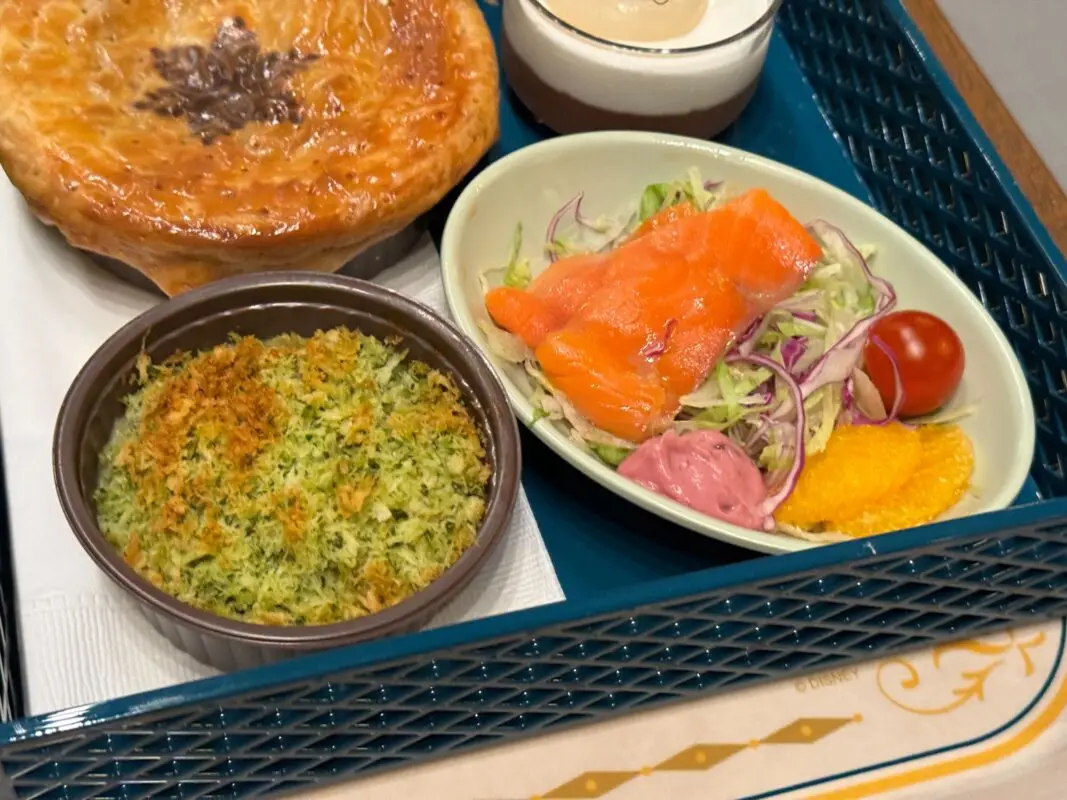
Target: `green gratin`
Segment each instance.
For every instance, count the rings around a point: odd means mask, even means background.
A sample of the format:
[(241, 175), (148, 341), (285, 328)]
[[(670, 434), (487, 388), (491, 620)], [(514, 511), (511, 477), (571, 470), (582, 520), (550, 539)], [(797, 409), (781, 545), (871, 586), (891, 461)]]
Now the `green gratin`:
[(472, 545), (484, 515), (490, 474), (483, 442), (453, 378), (407, 356), (395, 343), (338, 327), (307, 338), (289, 334), (266, 340), (239, 336), (207, 352), (178, 354), (156, 365), (143, 353), (137, 364), (137, 390), (126, 398), (127, 409), (103, 451), (95, 499), (100, 529), (135, 571), (182, 602), (226, 618), (267, 625), (320, 625), (355, 619), (393, 605), (433, 582)]

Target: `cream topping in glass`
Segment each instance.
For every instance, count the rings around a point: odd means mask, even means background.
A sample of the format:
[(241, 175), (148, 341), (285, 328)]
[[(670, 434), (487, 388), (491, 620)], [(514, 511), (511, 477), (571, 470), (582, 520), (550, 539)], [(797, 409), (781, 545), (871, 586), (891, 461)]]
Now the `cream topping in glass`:
[(698, 27), (707, 12), (709, 0), (546, 0), (545, 6), (563, 21), (588, 34), (608, 41), (644, 43), (657, 42), (684, 37)]
[(712, 45), (738, 35), (755, 22), (770, 6), (771, 0), (533, 0), (574, 28), (603, 40), (636, 46), (660, 49), (684, 49)]

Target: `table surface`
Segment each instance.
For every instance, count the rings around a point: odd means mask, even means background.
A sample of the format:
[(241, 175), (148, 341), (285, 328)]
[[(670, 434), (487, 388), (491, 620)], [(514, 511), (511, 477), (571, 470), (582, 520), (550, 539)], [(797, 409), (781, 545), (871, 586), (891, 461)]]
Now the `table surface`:
[[(1067, 772), (1067, 677), (1065, 624), (1056, 623), (984, 637), (919, 654), (726, 695), (407, 770), (319, 791), (306, 800), (395, 800), (408, 796), (433, 796), (438, 800), (536, 800), (605, 797), (609, 800), (637, 800), (665, 796), (678, 800), (728, 800), (741, 797), (779, 797), (839, 800), (867, 797), (996, 799), (1013, 796), (1044, 800), (1063, 797)], [(1058, 245), (1067, 253), (1067, 147), (1060, 145), (1067, 116), (1067, 59), (1062, 58), (1062, 32), (1067, 31), (1067, 2), (1054, 0), (905, 0), (906, 6)]]

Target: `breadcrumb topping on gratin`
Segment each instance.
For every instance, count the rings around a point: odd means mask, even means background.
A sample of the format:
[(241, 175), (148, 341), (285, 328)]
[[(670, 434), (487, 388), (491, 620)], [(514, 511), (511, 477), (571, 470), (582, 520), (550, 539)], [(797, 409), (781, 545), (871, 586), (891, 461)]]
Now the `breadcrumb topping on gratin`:
[(95, 498), (100, 529), (133, 569), (165, 592), (190, 605), (227, 618), (268, 625), (319, 625), (354, 619), (392, 606), (433, 582), (473, 544), (484, 513), (490, 473), (483, 442), (453, 378), (409, 357), (399, 344), (337, 327), (311, 336), (284, 335), (265, 341), (245, 336), (200, 353), (179, 353), (156, 365), (144, 353), (138, 361), (137, 388), (103, 453)]

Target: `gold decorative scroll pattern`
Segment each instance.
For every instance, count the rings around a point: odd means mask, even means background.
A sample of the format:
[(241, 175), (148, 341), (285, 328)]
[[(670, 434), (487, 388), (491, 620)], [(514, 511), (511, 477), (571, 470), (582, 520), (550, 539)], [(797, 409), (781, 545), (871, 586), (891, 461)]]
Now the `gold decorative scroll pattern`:
[(815, 744), (844, 726), (862, 721), (861, 714), (845, 718), (801, 718), (761, 739), (741, 743), (719, 744), (695, 744), (654, 765), (644, 766), (637, 770), (595, 771), (585, 772), (575, 778), (529, 800), (585, 800), (604, 797), (630, 781), (662, 772), (690, 772), (707, 771), (743, 751), (767, 745), (792, 745)]
[(948, 684), (948, 694), (933, 701), (921, 702), (923, 695), (931, 696), (924, 684), (920, 661), (926, 654), (912, 658), (905, 657), (890, 659), (879, 665), (877, 673), (877, 685), (882, 695), (894, 705), (910, 713), (933, 716), (949, 713), (973, 701), (982, 702), (985, 698), (986, 684), (991, 674), (1011, 661), (1015, 661), (1022, 667), (1023, 677), (1029, 677), (1035, 672), (1031, 652), (1046, 643), (1046, 633), (1038, 632), (1028, 639), (1020, 639), (1014, 631), (1007, 631), (996, 636), (946, 644), (935, 647), (930, 653), (933, 675), (927, 675), (941, 685), (948, 670), (942, 670), (942, 663), (949, 654), (966, 655), (965, 666), (960, 667), (956, 678)]

